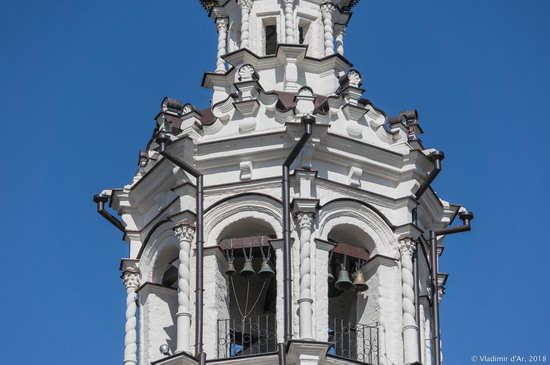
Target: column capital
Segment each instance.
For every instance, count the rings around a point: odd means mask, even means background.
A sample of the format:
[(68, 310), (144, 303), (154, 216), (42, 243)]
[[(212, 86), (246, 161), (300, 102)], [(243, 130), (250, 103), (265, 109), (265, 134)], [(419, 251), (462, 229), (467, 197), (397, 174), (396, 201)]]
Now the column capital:
[(137, 289), (140, 285), (140, 276), (139, 269), (135, 268), (129, 268), (122, 272), (123, 273), (121, 277), (123, 281), (124, 287), (127, 289)]
[(404, 237), (406, 238), (403, 238), (398, 241), (398, 246), (401, 257), (406, 256), (412, 257), (413, 254), (416, 247), (416, 243), (413, 239), (409, 237)]
[(412, 257), (413, 253), (416, 248), (416, 244), (415, 240), (409, 237), (405, 237), (405, 238), (400, 239), (398, 244), (399, 252), (402, 256), (408, 256)]
[(238, 4), (241, 8), (249, 10), (252, 8), (253, 2), (255, 0), (238, 0)]
[(334, 4), (330, 3), (325, 3), (321, 5), (321, 12), (323, 16), (328, 16), (326, 15), (331, 14), (336, 10), (336, 6)]
[(186, 223), (180, 223), (173, 228), (174, 234), (175, 232), (176, 237), (180, 243), (185, 242), (191, 242), (193, 239), (195, 232), (195, 226), (194, 224), (189, 222), (184, 222)]
[(312, 225), (313, 225), (314, 213), (310, 212), (305, 212), (301, 211), (296, 213), (297, 222), (296, 223), (300, 230), (307, 229), (311, 229)]
[(229, 19), (226, 17), (218, 17), (215, 19), (216, 25), (216, 27), (218, 31), (219, 32), (223, 30), (227, 30), (229, 23)]

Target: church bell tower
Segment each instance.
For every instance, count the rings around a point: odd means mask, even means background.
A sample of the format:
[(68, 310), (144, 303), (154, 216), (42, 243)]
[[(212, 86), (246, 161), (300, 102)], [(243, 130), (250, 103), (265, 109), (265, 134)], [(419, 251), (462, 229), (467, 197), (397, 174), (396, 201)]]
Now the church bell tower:
[(430, 186), (442, 169), (443, 153), (422, 143), (418, 113), (414, 109), (390, 118), (365, 97), (362, 74), (345, 58), (345, 32), (357, 0), (204, 0), (200, 2), (217, 29), (217, 59), (212, 61), (213, 71), (205, 74), (202, 86), (212, 90), (211, 105), (192, 105), (167, 96), (161, 101), (150, 139), (139, 154), (138, 170), (129, 184), (119, 189), (105, 190), (93, 197), (99, 213), (122, 232), (129, 251), (120, 266), (126, 294), (124, 365), (227, 364), (370, 364), (375, 365), (442, 364), (439, 307), (447, 275), (437, 268), (445, 236), (469, 230), (473, 215), (464, 208), (441, 199)]

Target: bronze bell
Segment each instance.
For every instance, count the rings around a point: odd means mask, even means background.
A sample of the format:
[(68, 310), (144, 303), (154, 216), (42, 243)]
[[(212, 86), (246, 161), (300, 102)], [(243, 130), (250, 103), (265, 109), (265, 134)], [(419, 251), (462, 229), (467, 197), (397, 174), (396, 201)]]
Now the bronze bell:
[(328, 285), (328, 297), (331, 298), (337, 297), (343, 294), (343, 291), (338, 290), (335, 286), (335, 284), (334, 282), (330, 282)]
[(264, 259), (262, 262), (260, 270), (258, 274), (261, 279), (265, 281), (271, 278), (274, 274), (274, 272), (269, 264), (267, 259)]
[(255, 273), (255, 271), (253, 267), (251, 259), (246, 259), (244, 264), (243, 268), (240, 273), (242, 277), (248, 278), (252, 277)]
[(328, 281), (329, 283), (333, 283), (335, 280), (333, 273), (332, 275), (332, 270), (330, 270), (330, 267), (327, 275)]
[(228, 263), (227, 266), (225, 273), (226, 275), (231, 276), (235, 274), (236, 272), (236, 270), (233, 262), (232, 261)]
[(357, 269), (353, 275), (354, 279), (353, 283), (353, 287), (356, 292), (363, 292), (367, 290), (368, 290), (368, 286), (366, 283), (366, 281), (362, 271), (362, 270)]
[(342, 291), (353, 288), (353, 284), (350, 279), (349, 274), (346, 268), (342, 265), (341, 269), (338, 275), (338, 279), (335, 284), (336, 289)]

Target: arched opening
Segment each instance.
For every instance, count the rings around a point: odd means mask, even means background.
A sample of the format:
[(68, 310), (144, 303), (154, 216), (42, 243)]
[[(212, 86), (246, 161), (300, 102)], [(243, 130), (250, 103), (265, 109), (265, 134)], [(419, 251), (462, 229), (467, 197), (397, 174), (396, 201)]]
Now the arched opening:
[(277, 340), (276, 335), (276, 288), (275, 255), (269, 241), (276, 237), (276, 233), (268, 223), (259, 219), (248, 218), (233, 223), (224, 229), (221, 234), (218, 243), (225, 255), (228, 263), (225, 273), (228, 283), (228, 308), (229, 318), (218, 320), (218, 357), (233, 357), (272, 352), (276, 351)]
[(364, 323), (364, 314), (369, 298), (368, 285), (365, 277), (364, 268), (370, 257), (369, 247), (373, 247), (374, 243), (371, 237), (359, 228), (350, 224), (342, 224), (333, 228), (328, 235), (328, 240), (336, 245), (329, 257), (328, 313), (329, 321), (328, 326), (330, 347), (328, 353), (330, 355), (371, 363), (376, 353), (373, 343), (377, 340), (377, 328), (368, 323)]
[(149, 245), (140, 259), (140, 266), (142, 277), (142, 286), (139, 290), (139, 328), (148, 328), (146, 333), (140, 333), (140, 356), (143, 361), (149, 363), (164, 357), (158, 350), (161, 345), (167, 345), (171, 352), (176, 351), (176, 314), (178, 305), (177, 298), (177, 269), (179, 248), (170, 223), (158, 227), (153, 233)]

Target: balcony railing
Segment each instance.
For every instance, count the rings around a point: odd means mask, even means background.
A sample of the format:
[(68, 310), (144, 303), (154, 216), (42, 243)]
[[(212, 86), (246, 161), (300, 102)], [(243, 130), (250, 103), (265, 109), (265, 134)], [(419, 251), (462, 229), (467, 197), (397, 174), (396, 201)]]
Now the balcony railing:
[(327, 354), (330, 355), (373, 365), (379, 365), (379, 327), (375, 325), (368, 325), (357, 323), (351, 321), (334, 318), (330, 320), (329, 331), (329, 340), (330, 346)]
[(218, 358), (226, 358), (275, 352), (277, 348), (276, 321), (276, 315), (271, 315), (262, 315), (243, 318), (218, 320), (217, 328), (218, 334)]

